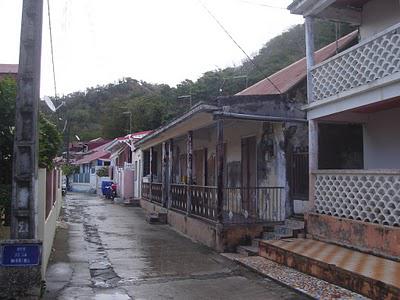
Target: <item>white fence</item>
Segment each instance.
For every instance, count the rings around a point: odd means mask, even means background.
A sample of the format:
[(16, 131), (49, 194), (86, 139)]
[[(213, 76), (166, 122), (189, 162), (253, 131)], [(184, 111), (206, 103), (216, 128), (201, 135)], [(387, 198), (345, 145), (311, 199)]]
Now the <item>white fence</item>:
[(313, 96), (316, 101), (325, 99), (326, 98), (354, 88), (391, 75), (400, 71), (400, 24), (397, 24), (369, 39), (360, 43), (349, 49), (315, 66), (312, 71), (313, 89)]
[(320, 170), (313, 172), (315, 177), (315, 208), (317, 213), (325, 214), (340, 217), (391, 226), (400, 226), (400, 171), (394, 170), (383, 171), (371, 170)]

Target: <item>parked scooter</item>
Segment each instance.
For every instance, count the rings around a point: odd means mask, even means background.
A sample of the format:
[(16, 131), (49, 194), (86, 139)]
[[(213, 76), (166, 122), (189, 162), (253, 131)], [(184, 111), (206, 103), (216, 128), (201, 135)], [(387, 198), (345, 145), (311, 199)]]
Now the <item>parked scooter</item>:
[(105, 187), (106, 191), (105, 196), (107, 199), (115, 200), (113, 199), (117, 197), (117, 184), (113, 183), (110, 185)]

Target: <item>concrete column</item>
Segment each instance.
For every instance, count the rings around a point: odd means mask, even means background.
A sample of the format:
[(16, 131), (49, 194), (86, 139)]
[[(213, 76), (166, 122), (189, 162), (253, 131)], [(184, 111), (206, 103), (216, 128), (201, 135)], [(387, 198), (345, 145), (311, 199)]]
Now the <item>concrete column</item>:
[(313, 174), (312, 175), (313, 171), (318, 169), (318, 122), (315, 120), (309, 120), (309, 176), (309, 203), (308, 210), (311, 211), (314, 209), (315, 199), (315, 178)]
[(168, 173), (168, 198), (167, 207), (169, 208), (171, 207), (172, 199), (171, 187), (173, 179), (172, 176), (173, 178), (173, 162), (174, 164), (173, 157), (173, 139), (170, 139), (169, 144), (168, 142), (169, 154)]
[(151, 147), (150, 150), (150, 156), (149, 154), (150, 161), (149, 166), (150, 164), (150, 171), (149, 169), (150, 179), (149, 199), (150, 198), (149, 200), (152, 201), (152, 190), (153, 174), (152, 170), (153, 168), (153, 157), (154, 147)]
[(193, 182), (192, 171), (193, 161), (193, 131), (189, 131), (187, 135), (187, 214), (189, 215), (191, 211), (191, 186)]
[(314, 42), (314, 21), (313, 17), (307, 16), (309, 17), (305, 17), (305, 36), (306, 46), (307, 68), (307, 88), (308, 102), (310, 103), (314, 102), (313, 91), (313, 83), (311, 69), (314, 66), (315, 62), (314, 55), (315, 51)]
[(217, 219), (219, 223), (223, 223), (223, 209), (224, 187), (223, 177), (224, 165), (224, 137), (223, 120), (219, 119), (217, 122), (217, 143), (216, 148), (217, 170)]
[(167, 207), (168, 198), (169, 182), (169, 164), (170, 166), (169, 159), (169, 146), (167, 142), (163, 142), (162, 145), (162, 206)]

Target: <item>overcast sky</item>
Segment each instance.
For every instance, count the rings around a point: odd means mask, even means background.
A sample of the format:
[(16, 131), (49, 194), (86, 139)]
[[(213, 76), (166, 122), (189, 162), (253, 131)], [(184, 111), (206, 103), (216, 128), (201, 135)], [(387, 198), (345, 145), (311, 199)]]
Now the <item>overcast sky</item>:
[[(197, 0), (50, 0), (58, 93), (63, 94), (102, 84), (113, 82), (123, 77), (129, 77), (154, 83), (165, 83), (175, 85), (187, 78), (194, 80), (207, 71), (238, 64), (245, 58), (243, 54), (219, 27)], [(201, 0), (221, 22), (244, 49), (250, 54), (257, 52), (265, 42), (292, 26), (303, 22), (301, 17), (292, 15), (286, 10), (266, 6), (286, 7), (292, 0)], [(22, 0), (0, 0), (0, 31), (1, 35), (0, 54), (0, 63), (18, 63), (19, 42)], [(45, 0), (43, 30), (42, 69), (41, 95), (54, 95), (49, 40), (49, 30), (47, 14), (47, 5)]]

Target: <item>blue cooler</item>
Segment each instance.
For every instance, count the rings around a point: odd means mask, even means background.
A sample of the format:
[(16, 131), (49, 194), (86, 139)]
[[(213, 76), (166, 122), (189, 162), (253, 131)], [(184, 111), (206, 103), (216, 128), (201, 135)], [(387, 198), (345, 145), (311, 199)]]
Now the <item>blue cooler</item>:
[(109, 194), (109, 190), (111, 190), (111, 186), (113, 182), (114, 181), (102, 181), (101, 187), (102, 191), (102, 193), (105, 197), (108, 192)]

